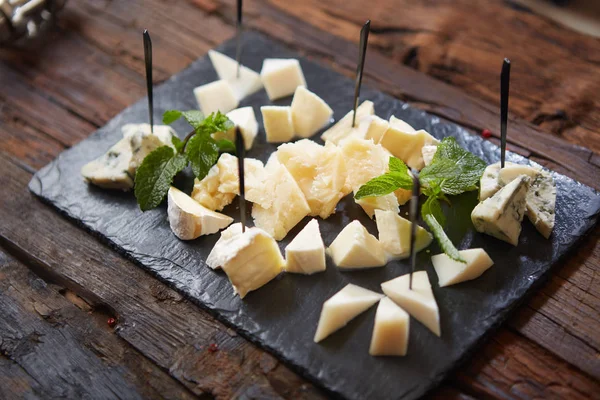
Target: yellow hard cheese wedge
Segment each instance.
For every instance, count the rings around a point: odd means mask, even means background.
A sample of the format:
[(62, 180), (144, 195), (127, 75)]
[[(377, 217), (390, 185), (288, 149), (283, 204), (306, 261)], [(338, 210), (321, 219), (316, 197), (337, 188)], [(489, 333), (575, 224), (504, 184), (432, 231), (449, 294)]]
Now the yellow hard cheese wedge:
[(382, 246), (378, 240), (366, 230), (366, 229), (358, 220), (354, 220), (343, 229), (332, 243), (328, 249), (328, 253), (332, 258), (335, 264), (341, 269), (356, 269), (363, 268), (380, 267), (386, 264), (385, 254)]
[(293, 94), (298, 86), (306, 86), (306, 82), (298, 59), (264, 59), (261, 73), (261, 78), (270, 100), (274, 100), (291, 95)]
[(227, 275), (235, 291), (243, 299), (248, 292), (258, 289), (276, 277), (283, 269), (285, 263), (275, 240), (269, 234), (258, 228), (246, 228), (246, 232), (237, 234), (233, 231), (230, 236), (218, 242), (209, 255), (206, 262), (211, 268), (221, 267)]
[[(394, 193), (390, 193), (382, 196), (367, 197), (355, 200), (356, 204), (360, 205), (365, 212), (370, 218), (374, 217), (377, 211), (384, 210), (388, 211), (396, 215), (400, 211), (398, 200)], [(353, 193), (356, 195), (356, 192)]]
[(333, 296), (324, 302), (314, 340), (314, 342), (319, 342), (346, 325), (347, 323), (379, 301), (384, 296), (380, 294), (360, 287), (352, 284), (349, 284)]
[(409, 337), (409, 329), (410, 323), (409, 314), (387, 297), (380, 300), (376, 313), (374, 327), (369, 352), (372, 356), (404, 356), (407, 352)]
[(225, 80), (222, 79), (194, 88), (194, 94), (198, 103), (200, 110), (206, 115), (219, 111), (225, 113), (226, 113), (238, 107), (239, 102), (230, 84)]
[(487, 253), (482, 248), (477, 248), (459, 251), (460, 256), (467, 262), (465, 263), (459, 262), (452, 259), (444, 253), (432, 256), (431, 260), (438, 276), (439, 286), (443, 287), (474, 279), (480, 276), (493, 265), (493, 262)]
[(272, 143), (280, 143), (287, 142), (293, 139), (294, 135), (294, 128), (291, 111), (291, 107), (287, 106), (262, 106), (261, 111), (263, 119), (263, 123), (266, 135), (267, 142)]
[(246, 97), (260, 90), (263, 86), (259, 73), (256, 72), (243, 65), (238, 65), (237, 61), (223, 54), (213, 50), (209, 50), (208, 54), (213, 65), (220, 79), (225, 80), (229, 83), (236, 97), (240, 101)]
[(174, 187), (170, 187), (168, 194), (168, 217), (171, 229), (177, 237), (183, 240), (191, 240), (203, 235), (215, 233), (231, 224), (233, 218), (223, 214), (205, 208), (189, 196)]
[(356, 116), (356, 124), (355, 128), (352, 127), (352, 119), (354, 111), (350, 111), (334, 125), (325, 131), (321, 136), (321, 140), (331, 142), (334, 144), (339, 144), (344, 139), (348, 137), (354, 130), (360, 126), (360, 122), (365, 118), (374, 114), (374, 105), (372, 101), (365, 101), (357, 107)]
[(405, 162), (408, 166), (419, 170), (423, 168), (425, 164), (423, 159), (422, 148), (427, 145), (437, 144), (440, 142), (424, 130), (414, 131), (410, 126), (405, 127), (392, 117), (389, 128), (381, 138), (380, 144), (398, 158)]
[(306, 274), (312, 274), (318, 272), (325, 271), (326, 267), (325, 252), (324, 244), (320, 233), (318, 221), (313, 218), (304, 228), (288, 245), (285, 249), (286, 264), (285, 268), (286, 272)]
[(291, 105), (292, 118), (294, 126), (294, 131), (296, 135), (303, 138), (307, 138), (313, 135), (319, 130), (329, 123), (334, 112), (325, 101), (315, 94), (307, 89), (303, 86), (297, 86)]
[(227, 113), (226, 115), (232, 122), (234, 126), (226, 132), (220, 132), (213, 134), (213, 138), (216, 140), (226, 139), (234, 142), (235, 138), (235, 126), (239, 127), (244, 140), (245, 149), (248, 150), (252, 147), (258, 132), (258, 125), (253, 108), (251, 107), (241, 107), (243, 108), (238, 108)]
[[(411, 222), (392, 211), (379, 210), (375, 210), (376, 223), (379, 234), (379, 241), (383, 247), (389, 259), (401, 259), (409, 257), (410, 251)], [(415, 246), (417, 252), (422, 250), (430, 244), (433, 238), (431, 234), (421, 227), (417, 225)]]
[(335, 207), (342, 198), (349, 193), (349, 188), (346, 184), (347, 175), (345, 161), (339, 148), (331, 143), (322, 146), (309, 139), (305, 139), (292, 143), (280, 145), (276, 153), (278, 161), (286, 167), (301, 189), (309, 205), (311, 216), (318, 216), (325, 219), (335, 212)]
[(381, 284), (383, 292), (396, 303), (433, 332), (437, 337), (441, 335), (440, 329), (439, 312), (438, 306), (433, 294), (426, 270), (413, 273), (412, 290), (409, 287), (409, 280), (410, 274), (407, 274)]

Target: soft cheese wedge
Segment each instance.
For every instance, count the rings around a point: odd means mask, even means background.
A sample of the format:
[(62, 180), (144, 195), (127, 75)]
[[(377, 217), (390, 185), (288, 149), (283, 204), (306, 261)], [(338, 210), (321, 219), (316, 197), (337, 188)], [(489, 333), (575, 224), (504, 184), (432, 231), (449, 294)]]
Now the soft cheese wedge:
[(226, 113), (238, 107), (239, 101), (231, 86), (227, 80), (222, 79), (194, 88), (194, 94), (198, 103), (200, 110), (206, 115), (219, 111), (222, 113)]
[(552, 175), (548, 172), (542, 170), (532, 182), (526, 196), (526, 206), (528, 219), (533, 223), (536, 228), (544, 237), (548, 239), (552, 232), (555, 222), (556, 185)]
[(400, 120), (396, 119), (392, 116), (390, 120), (390, 126), (381, 139), (380, 144), (395, 156), (403, 161), (410, 167), (420, 170), (425, 166), (422, 152), (422, 148), (427, 145), (436, 145), (440, 142), (424, 130), (415, 131), (407, 124)]
[(184, 240), (191, 240), (203, 235), (215, 233), (228, 226), (233, 222), (233, 218), (223, 214), (205, 208), (189, 196), (174, 187), (170, 187), (168, 194), (168, 217), (171, 229), (178, 238)]
[(354, 318), (371, 307), (385, 296), (380, 294), (349, 283), (348, 285), (324, 302), (314, 340), (316, 343), (321, 341), (336, 331), (345, 326)]
[(374, 115), (374, 106), (373, 102), (366, 100), (357, 107), (356, 114), (356, 127), (352, 128), (352, 119), (354, 111), (353, 110), (349, 111), (346, 115), (335, 124), (324, 132), (321, 136), (321, 140), (330, 142), (337, 144), (350, 135), (354, 129), (358, 127), (363, 118)]
[(226, 139), (235, 142), (235, 127), (239, 127), (244, 141), (245, 149), (248, 150), (252, 147), (258, 132), (258, 125), (253, 108), (249, 106), (236, 109), (229, 112), (225, 115), (233, 122), (234, 126), (226, 132), (218, 132), (213, 134), (213, 138), (216, 140)]
[(262, 69), (260, 75), (268, 96), (270, 100), (274, 100), (291, 95), (292, 95), (299, 86), (306, 86), (306, 82), (298, 59), (264, 59)]
[(478, 278), (480, 276), (493, 265), (493, 262), (484, 249), (478, 248), (459, 251), (460, 256), (467, 262), (465, 263), (459, 262), (452, 259), (444, 253), (432, 256), (431, 260), (438, 276), (439, 286), (443, 287)]
[(285, 264), (277, 244), (273, 238), (261, 229), (254, 227), (246, 229), (244, 233), (232, 234), (227, 238), (218, 242), (209, 255), (206, 262), (212, 268), (221, 267), (227, 275), (236, 293), (243, 299), (248, 292), (258, 289), (273, 279), (282, 271)]
[(263, 86), (260, 74), (243, 65), (239, 66), (236, 60), (214, 50), (209, 50), (208, 54), (213, 65), (220, 79), (225, 80), (230, 84), (236, 98), (240, 101), (246, 97), (260, 90)]
[(303, 86), (297, 86), (291, 105), (291, 111), (295, 134), (300, 137), (307, 138), (313, 135), (319, 130), (329, 123), (333, 115), (333, 111), (325, 101), (315, 94), (307, 89)]
[[(375, 210), (376, 223), (379, 234), (379, 241), (383, 247), (389, 259), (401, 259), (409, 257), (410, 251), (411, 222), (392, 211)], [(433, 238), (431, 234), (421, 227), (417, 226), (415, 243), (416, 251), (418, 252), (429, 246)]]
[(206, 263), (211, 269), (217, 269), (221, 268), (222, 255), (225, 251), (223, 249), (225, 241), (226, 242), (235, 236), (242, 234), (242, 224), (238, 222), (230, 225), (225, 229), (221, 231), (220, 236), (207, 258)]
[(86, 181), (102, 188), (109, 189), (120, 189), (125, 191), (133, 188), (134, 182), (134, 175), (129, 172), (132, 155), (131, 147), (129, 138), (123, 138), (113, 146), (102, 156), (88, 163), (82, 167), (81, 173)]
[(318, 220), (312, 219), (303, 229), (288, 245), (285, 249), (286, 264), (285, 268), (286, 272), (306, 274), (312, 274), (318, 272), (325, 271), (326, 267), (325, 253), (325, 249), (319, 228)]
[(520, 176), (499, 190), (496, 194), (477, 205), (472, 211), (471, 218), (476, 231), (485, 233), (516, 246), (518, 242), (521, 230), (521, 225), (526, 209), (526, 195), (529, 188), (530, 177), (521, 174)]
[(380, 267), (386, 265), (386, 259), (383, 247), (376, 237), (370, 234), (366, 229), (358, 220), (354, 220), (343, 229), (332, 243), (328, 249), (328, 253), (332, 258), (338, 268), (343, 269), (356, 269), (363, 268)]
[(305, 139), (292, 143), (280, 145), (276, 153), (278, 161), (284, 165), (299, 185), (309, 205), (311, 216), (318, 216), (325, 219), (335, 212), (335, 207), (342, 198), (349, 193), (349, 188), (346, 184), (347, 175), (345, 161), (339, 148), (331, 143), (322, 146), (309, 139)]
[(438, 336), (441, 336), (438, 304), (433, 295), (429, 279), (426, 271), (418, 271), (413, 274), (412, 289), (409, 289), (409, 284), (410, 274), (407, 274), (381, 284), (383, 292), (397, 304)]
[(287, 142), (293, 139), (294, 135), (294, 127), (292, 118), (291, 107), (287, 106), (262, 106), (261, 111), (263, 119), (263, 123), (266, 135), (267, 142), (272, 143), (280, 143)]
[(373, 332), (369, 352), (372, 356), (402, 356), (406, 355), (408, 346), (410, 321), (409, 314), (387, 297), (380, 300), (376, 313)]

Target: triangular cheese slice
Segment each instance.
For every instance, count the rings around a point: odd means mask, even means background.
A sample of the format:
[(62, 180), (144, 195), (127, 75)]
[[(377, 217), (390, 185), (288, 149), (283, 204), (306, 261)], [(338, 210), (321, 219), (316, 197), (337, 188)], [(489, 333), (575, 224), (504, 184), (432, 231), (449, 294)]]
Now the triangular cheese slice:
[[(353, 130), (352, 125), (352, 119), (354, 111), (350, 110), (347, 114), (334, 125), (328, 129), (320, 136), (323, 141), (329, 141), (335, 144), (337, 144), (351, 134)], [(355, 128), (358, 128), (359, 124), (364, 117), (374, 115), (374, 106), (373, 102), (366, 100), (358, 106), (356, 111)]]
[(351, 320), (372, 306), (384, 296), (380, 294), (360, 287), (352, 284), (349, 284), (333, 296), (324, 302), (314, 340), (315, 342), (319, 342), (334, 332), (343, 327)]
[(470, 280), (477, 278), (493, 265), (493, 262), (485, 250), (478, 248), (459, 251), (459, 253), (466, 263), (459, 262), (452, 259), (444, 253), (432, 256), (432, 262), (438, 276), (439, 286), (443, 287)]
[[(376, 221), (379, 234), (379, 240), (387, 254), (389, 259), (400, 259), (407, 258), (410, 254), (410, 245), (411, 225), (410, 221), (400, 216), (395, 211), (375, 210)], [(415, 246), (417, 252), (421, 251), (431, 243), (432, 239), (432, 235), (420, 226), (417, 226)]]
[(213, 65), (220, 79), (228, 81), (232, 88), (237, 99), (240, 100), (260, 90), (263, 86), (260, 74), (243, 65), (240, 67), (239, 78), (237, 73), (238, 69), (238, 64), (236, 60), (214, 50), (209, 50), (208, 54)]
[(413, 274), (412, 290), (409, 289), (409, 284), (410, 274), (407, 274), (381, 284), (383, 292), (402, 308), (432, 331), (437, 336), (441, 335), (440, 329), (439, 312), (438, 306), (433, 294), (429, 280), (426, 271), (418, 271)]
[(385, 254), (383, 248), (377, 239), (367, 231), (367, 230), (357, 219), (346, 226), (338, 235), (329, 247), (328, 254), (332, 257), (335, 264), (342, 269), (351, 269), (375, 267), (379, 267), (386, 264)]
[(409, 325), (410, 323), (409, 314), (387, 297), (380, 300), (376, 313), (372, 338), (369, 353), (375, 356), (404, 356), (407, 352), (409, 336)]
[(285, 272), (309, 274), (326, 270), (325, 250), (317, 219), (312, 219), (285, 248), (286, 262)]

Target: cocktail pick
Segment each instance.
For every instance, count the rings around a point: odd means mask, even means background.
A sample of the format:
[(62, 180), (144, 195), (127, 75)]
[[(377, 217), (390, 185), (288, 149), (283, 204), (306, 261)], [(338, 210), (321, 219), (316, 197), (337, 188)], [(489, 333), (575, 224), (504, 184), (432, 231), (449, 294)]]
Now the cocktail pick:
[(147, 91), (149, 114), (149, 121), (151, 129), (151, 133), (153, 133), (153, 90), (152, 67), (152, 44), (150, 36), (148, 30), (144, 30), (143, 34), (144, 52), (145, 65), (146, 79)]
[(245, 147), (244, 139), (242, 135), (239, 127), (236, 127), (235, 134), (235, 141), (236, 153), (238, 160), (239, 189), (239, 199), (240, 219), (242, 226), (242, 233), (245, 232), (246, 219), (245, 200), (245, 188), (244, 169)]
[(509, 59), (504, 58), (501, 74), (501, 126), (500, 124), (501, 132), (501, 168), (504, 168), (505, 164), (506, 143), (507, 137), (507, 130), (508, 108), (509, 94), (510, 72), (511, 63)]
[(413, 275), (415, 271), (416, 261), (416, 250), (415, 246), (418, 214), (419, 208), (420, 184), (419, 175), (418, 170), (412, 169), (413, 179), (413, 187), (412, 196), (410, 204), (410, 218), (411, 224), (410, 249), (411, 271), (409, 279), (409, 290), (412, 290), (412, 285)]
[(237, 71), (237, 78), (241, 77), (240, 76), (241, 59), (242, 47), (241, 39), (242, 35), (242, 0), (237, 0), (237, 18), (236, 27), (237, 31), (236, 36), (237, 45), (236, 52), (236, 60), (238, 64)]
[(361, 29), (360, 36), (359, 51), (359, 55), (357, 67), (354, 96), (353, 109), (352, 127), (355, 127), (356, 121), (356, 112), (358, 105), (359, 98), (361, 85), (362, 81), (363, 71), (369, 34), (370, 30), (370, 25), (371, 21), (367, 20)]

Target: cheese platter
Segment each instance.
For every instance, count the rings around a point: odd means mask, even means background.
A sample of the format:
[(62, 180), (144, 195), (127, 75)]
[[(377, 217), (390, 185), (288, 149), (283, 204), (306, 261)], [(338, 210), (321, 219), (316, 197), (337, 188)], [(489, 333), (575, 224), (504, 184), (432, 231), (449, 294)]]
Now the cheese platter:
[[(176, 154), (175, 136), (183, 141), (189, 127), (181, 118), (168, 126), (134, 125), (147, 120), (148, 106), (145, 99), (128, 108), (87, 139), (68, 150), (34, 176), (29, 187), (39, 197), (190, 298), (245, 337), (262, 346), (328, 392), (347, 398), (417, 398), (434, 386), (477, 347), (596, 223), (600, 210), (600, 195), (590, 188), (554, 172), (542, 170), (516, 154), (507, 153), (505, 169), (494, 166), (500, 158), (500, 148), (462, 128), (367, 87), (361, 88), (361, 103), (352, 114), (355, 83), (255, 32), (245, 32), (240, 38), (244, 43), (243, 64), (238, 71), (236, 41), (227, 42), (154, 90), (153, 101), (156, 116), (174, 110), (222, 111), (239, 128), (247, 151), (244, 166), (247, 229), (239, 216), (237, 158), (224, 151), (214, 166), (232, 176), (231, 181), (219, 178), (219, 190), (211, 190), (210, 173), (194, 182), (195, 171), (183, 169), (159, 206), (142, 212), (133, 193), (99, 187), (130, 189), (137, 180), (135, 169), (142, 168), (144, 158), (134, 158), (163, 146)], [(447, 137), (485, 163), (481, 185), (484, 195), (472, 190), (452, 196), (451, 204), (441, 204), (446, 219), (445, 232), (467, 263), (446, 256), (423, 220), (417, 230), (416, 274), (411, 276), (406, 244), (394, 237), (393, 232), (411, 230), (406, 220), (410, 191), (359, 199), (359, 191), (371, 179), (388, 171), (389, 150), (410, 167), (424, 170), (426, 164), (435, 163), (438, 146), (450, 146)], [(334, 193), (304, 180), (298, 154), (313, 154), (328, 172), (326, 181), (335, 185), (339, 165), (344, 161), (348, 174)], [(548, 204), (533, 203), (531, 221), (523, 220), (529, 186), (556, 196), (556, 220), (550, 230), (548, 216), (534, 211)], [(521, 193), (519, 235), (493, 222), (492, 216), (506, 208), (516, 194)], [(369, 138), (347, 138), (345, 124)], [(271, 211), (275, 207), (290, 211), (274, 222)], [(396, 143), (420, 143), (417, 154)], [(214, 140), (233, 140), (232, 132), (223, 130)], [(118, 177), (105, 173), (107, 164), (117, 165)], [(259, 256), (243, 240), (262, 244)], [(263, 167), (274, 170), (264, 187)], [(342, 314), (346, 317), (336, 321), (326, 316)], [(227, 73), (239, 85), (226, 84)], [(390, 334), (398, 339), (394, 346), (389, 343)], [(276, 151), (279, 163), (269, 161)], [(409, 133), (406, 125), (420, 129)]]

